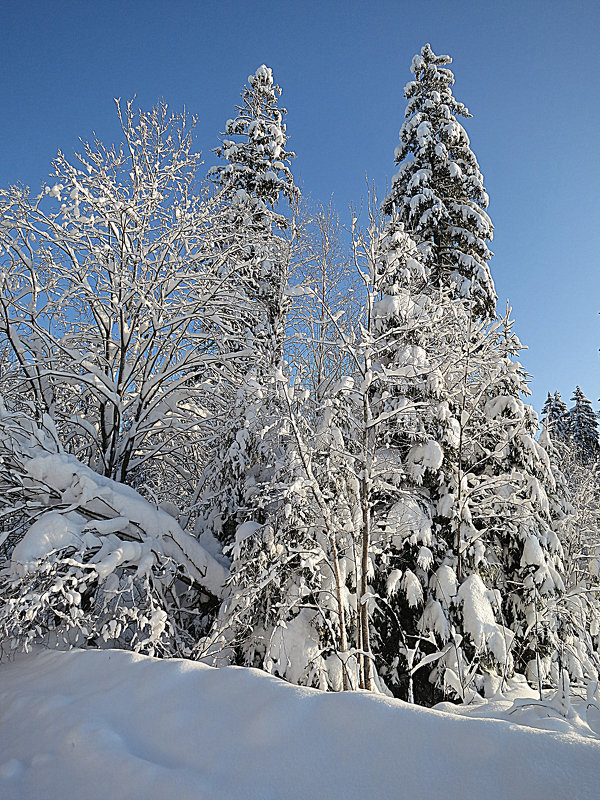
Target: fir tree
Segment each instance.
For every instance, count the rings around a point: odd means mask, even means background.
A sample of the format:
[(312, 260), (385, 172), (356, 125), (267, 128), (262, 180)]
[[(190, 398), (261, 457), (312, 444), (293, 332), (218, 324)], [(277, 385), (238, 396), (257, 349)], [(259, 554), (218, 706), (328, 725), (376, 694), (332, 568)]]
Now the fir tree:
[(493, 226), (487, 213), (488, 199), (477, 160), (471, 149), (468, 135), (456, 117), (470, 117), (468, 109), (453, 97), (454, 75), (445, 65), (452, 63), (449, 55), (436, 56), (428, 43), (413, 60), (411, 70), (416, 78), (405, 86), (405, 93), (408, 103), (395, 156), (399, 169), (393, 179), (391, 192), (384, 202), (384, 210), (389, 214), (394, 207), (422, 249), (431, 268), (431, 279), (435, 286), (455, 286), (456, 296), (472, 298), (477, 316), (492, 316), (495, 312), (496, 295), (488, 264), (492, 254), (486, 242), (493, 238)]

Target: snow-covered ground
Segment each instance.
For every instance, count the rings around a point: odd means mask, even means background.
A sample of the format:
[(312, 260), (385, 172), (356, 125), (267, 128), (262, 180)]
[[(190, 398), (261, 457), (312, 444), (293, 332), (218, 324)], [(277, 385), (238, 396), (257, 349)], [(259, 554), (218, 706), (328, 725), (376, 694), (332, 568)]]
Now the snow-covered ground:
[(0, 797), (4, 800), (119, 800), (175, 798), (179, 800), (345, 800), (373, 798), (463, 798), (549, 800), (594, 798), (600, 796), (600, 740), (585, 721), (585, 702), (568, 719), (526, 697), (516, 709), (510, 699), (445, 711), (431, 710), (364, 693), (333, 694), (295, 687), (255, 670), (231, 667), (219, 669), (180, 660), (159, 660), (122, 651), (40, 652), (0, 666)]

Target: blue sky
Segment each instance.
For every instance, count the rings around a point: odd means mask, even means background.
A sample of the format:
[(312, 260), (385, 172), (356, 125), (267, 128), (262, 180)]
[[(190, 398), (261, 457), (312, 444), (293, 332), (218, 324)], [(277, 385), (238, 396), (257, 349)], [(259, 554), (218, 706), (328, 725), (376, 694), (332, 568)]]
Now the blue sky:
[(383, 192), (394, 171), (393, 153), (404, 111), (403, 85), (410, 79), (410, 60), (425, 42), (454, 58), (455, 94), (475, 116), (465, 124), (486, 180), (496, 232), (492, 270), (502, 305), (510, 298), (518, 334), (529, 349), (521, 359), (533, 377), (534, 403), (539, 410), (548, 390), (558, 389), (568, 399), (578, 382), (597, 408), (600, 395), (600, 283), (599, 279), (600, 91), (598, 80), (600, 6), (599, 2), (512, 2), (468, 1), (322, 2), (142, 1), (12, 2), (3, 4), (0, 32), (0, 185), (21, 181), (35, 188), (44, 180), (58, 147), (69, 154), (94, 131), (105, 142), (117, 137), (113, 98), (136, 96), (140, 106), (149, 107), (160, 97), (177, 111), (184, 107), (199, 115), (198, 144), (208, 157), (249, 73), (263, 62), (272, 67), (283, 92), (291, 147), (297, 152), (294, 173), (304, 192), (326, 202), (331, 194), (343, 219), (350, 203), (360, 204), (367, 174)]

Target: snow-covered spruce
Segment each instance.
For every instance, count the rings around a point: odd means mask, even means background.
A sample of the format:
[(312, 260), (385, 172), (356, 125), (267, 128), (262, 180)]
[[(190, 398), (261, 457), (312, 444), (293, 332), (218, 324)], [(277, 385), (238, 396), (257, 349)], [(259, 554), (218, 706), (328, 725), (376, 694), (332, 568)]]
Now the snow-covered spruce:
[(554, 442), (549, 432), (545, 429), (539, 439), (548, 453), (557, 487), (556, 494), (550, 506), (559, 504), (564, 513), (559, 535), (564, 552), (564, 571), (563, 578), (566, 589), (557, 599), (555, 610), (557, 626), (556, 634), (559, 646), (556, 661), (566, 669), (571, 677), (579, 680), (588, 675), (594, 675), (589, 662), (598, 670), (600, 635), (600, 598), (598, 590), (598, 577), (600, 573), (600, 495), (598, 490), (600, 477), (597, 464), (587, 464), (582, 461), (580, 451), (571, 440)]
[(577, 450), (581, 461), (588, 464), (595, 462), (600, 458), (600, 446), (598, 416), (594, 410), (591, 403), (578, 385), (571, 399), (574, 404), (569, 411), (568, 420), (568, 436)]
[(66, 648), (74, 646), (119, 647), (149, 654), (178, 655), (189, 653), (194, 642), (199, 602), (221, 597), (228, 571), (165, 511), (152, 505), (131, 488), (96, 473), (63, 451), (48, 417), (41, 427), (29, 416), (0, 406), (0, 507), (4, 527), (0, 539), (0, 649), (6, 654), (42, 643), (51, 647)]
[(255, 346), (260, 347), (267, 368), (277, 368), (283, 356), (285, 334), (284, 327), (289, 304), (286, 291), (295, 225), (278, 207), (281, 196), (294, 208), (300, 193), (293, 180), (290, 164), (295, 154), (285, 149), (287, 141), (286, 126), (283, 120), (287, 110), (278, 106), (281, 88), (274, 83), (271, 69), (262, 64), (249, 79), (242, 92), (242, 104), (237, 107), (237, 116), (227, 122), (224, 136), (236, 136), (235, 140), (225, 139), (215, 151), (225, 163), (212, 167), (209, 173), (218, 190), (217, 195), (226, 205), (237, 249), (244, 254), (243, 263), (238, 266), (237, 277), (247, 297), (259, 309), (259, 318), (252, 323), (251, 336)]
[(456, 117), (471, 117), (465, 105), (455, 99), (452, 93), (454, 75), (446, 66), (453, 60), (447, 55), (437, 56), (427, 43), (414, 58), (410, 69), (416, 78), (407, 84), (404, 91), (408, 102), (395, 156), (399, 169), (393, 179), (390, 193), (384, 202), (385, 213), (396, 210), (425, 255), (434, 285), (447, 288), (453, 286), (457, 296), (472, 299), (476, 315), (486, 317), (495, 313), (496, 294), (488, 263), (492, 255), (486, 243), (493, 238), (493, 226), (487, 213), (488, 199), (477, 160), (471, 149), (467, 133)]
[[(296, 225), (278, 207), (281, 196), (292, 206), (301, 194), (294, 183), (290, 167), (295, 154), (285, 149), (288, 138), (284, 121), (286, 110), (277, 105), (282, 89), (274, 83), (271, 69), (262, 64), (248, 79), (236, 117), (227, 121), (224, 136), (234, 136), (235, 140), (225, 139), (215, 152), (225, 162), (208, 171), (227, 207), (237, 248), (245, 255), (237, 270), (238, 281), (247, 299), (258, 312), (249, 332), (253, 348), (253, 358), (236, 394), (234, 410), (220, 430), (219, 445), (209, 466), (209, 475), (202, 501), (206, 509), (206, 497), (215, 497), (215, 502), (208, 501), (209, 530), (217, 515), (226, 527), (248, 511), (247, 482), (262, 482), (252, 469), (251, 476), (245, 474), (251, 464), (269, 464), (269, 436), (264, 443), (260, 441), (273, 419), (280, 421), (281, 415), (272, 405), (277, 375), (281, 372), (286, 335), (285, 324), (290, 302), (286, 292)], [(217, 522), (217, 535), (222, 544), (231, 544), (231, 535), (219, 528), (221, 522)], [(238, 496), (239, 504), (226, 499), (232, 494)]]
[(557, 391), (552, 395), (548, 391), (548, 395), (542, 410), (541, 421), (545, 428), (552, 437), (553, 441), (558, 442), (565, 442), (569, 436), (569, 413), (567, 405), (562, 399), (561, 394)]
[(285, 149), (287, 141), (286, 126), (283, 120), (287, 110), (278, 106), (281, 89), (273, 80), (272, 70), (263, 64), (250, 76), (242, 94), (242, 104), (237, 107), (237, 116), (227, 121), (223, 137), (235, 136), (235, 140), (226, 138), (214, 152), (227, 163), (211, 168), (210, 174), (230, 200), (232, 213), (245, 227), (261, 227), (274, 222), (281, 226), (286, 227), (286, 217), (272, 213), (282, 195), (291, 203), (299, 196), (290, 168), (290, 163), (296, 154)]
[[(200, 539), (221, 547), (232, 565), (226, 596), (209, 635), (199, 643), (197, 653), (218, 663), (229, 661), (265, 668), (293, 681), (328, 687), (319, 632), (308, 635), (312, 620), (319, 617), (319, 603), (312, 591), (321, 592), (319, 564), (328, 554), (315, 530), (315, 506), (306, 500), (314, 495), (306, 468), (307, 439), (304, 413), (297, 410), (308, 399), (296, 380), (292, 388), (284, 361), (284, 324), (293, 292), (287, 292), (291, 243), (282, 236), (286, 218), (274, 210), (281, 192), (290, 203), (299, 196), (287, 164), (294, 154), (285, 152), (285, 128), (276, 101), (281, 90), (273, 85), (271, 70), (263, 66), (249, 79), (237, 119), (227, 124), (227, 133), (243, 137), (237, 144), (228, 140), (217, 152), (230, 163), (212, 171), (231, 209), (234, 228), (247, 253), (247, 262), (241, 269), (248, 297), (261, 312), (261, 320), (252, 333), (255, 359), (237, 393), (228, 423), (219, 430), (215, 456), (207, 467), (201, 501), (203, 509), (197, 528)], [(328, 620), (318, 620), (317, 627), (322, 627)], [(285, 653), (292, 648), (293, 658)]]
[(598, 652), (600, 625), (600, 599), (597, 586), (600, 573), (600, 464), (598, 449), (597, 420), (590, 403), (578, 386), (573, 396), (574, 406), (570, 412), (557, 391), (553, 396), (549, 394), (543, 410), (545, 429), (543, 436), (564, 501), (570, 512), (564, 521), (561, 537), (565, 553), (565, 576), (566, 594), (557, 608), (560, 621), (561, 659), (568, 664), (571, 676), (580, 677), (583, 643), (587, 652)]
[[(528, 393), (524, 372), (516, 359), (521, 346), (508, 316), (491, 324), (475, 321), (469, 303), (463, 306), (462, 319), (447, 339), (456, 357), (443, 367), (444, 381), (441, 394), (456, 422), (457, 440), (445, 448), (447, 495), (438, 497), (436, 525), (444, 539), (452, 546), (459, 589), (455, 601), (463, 618), (456, 626), (467, 662), (455, 672), (464, 688), (464, 676), (494, 674), (504, 677), (515, 667), (534, 680), (557, 680), (562, 668), (559, 609), (566, 592), (560, 537), (568, 508), (543, 443), (536, 441), (537, 415), (521, 398)], [(465, 583), (482, 598), (482, 584), (472, 581), (475, 574), (484, 584), (488, 605), (480, 624), (469, 620)], [(572, 674), (596, 675), (596, 659), (582, 636), (577, 646), (579, 663)], [(471, 603), (471, 608), (484, 611), (483, 599)]]

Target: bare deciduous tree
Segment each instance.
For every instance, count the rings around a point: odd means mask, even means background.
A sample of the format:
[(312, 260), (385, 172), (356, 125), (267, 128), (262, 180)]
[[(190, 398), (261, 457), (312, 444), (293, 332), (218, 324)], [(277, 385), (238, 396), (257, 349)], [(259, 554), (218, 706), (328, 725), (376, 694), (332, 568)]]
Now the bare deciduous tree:
[[(53, 182), (36, 198), (20, 187), (0, 192), (0, 251), (4, 263), (0, 284), (0, 333), (19, 372), (23, 394), (54, 420), (64, 447), (103, 475), (127, 482), (148, 482), (161, 494), (194, 488), (196, 462), (202, 459), (202, 419), (221, 413), (231, 383), (245, 370), (252, 351), (251, 333), (258, 310), (248, 299), (238, 269), (242, 244), (239, 235), (233, 236), (219, 196), (195, 185), (200, 156), (192, 152), (193, 121), (184, 114), (171, 116), (164, 104), (136, 115), (131, 103), (117, 109), (125, 142), (107, 149), (100, 141), (88, 142), (72, 164), (60, 151), (54, 163)], [(148, 473), (159, 470), (161, 490)]]

